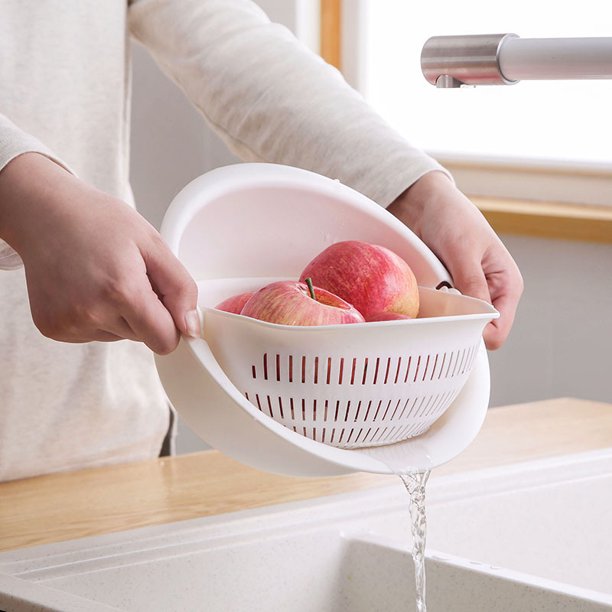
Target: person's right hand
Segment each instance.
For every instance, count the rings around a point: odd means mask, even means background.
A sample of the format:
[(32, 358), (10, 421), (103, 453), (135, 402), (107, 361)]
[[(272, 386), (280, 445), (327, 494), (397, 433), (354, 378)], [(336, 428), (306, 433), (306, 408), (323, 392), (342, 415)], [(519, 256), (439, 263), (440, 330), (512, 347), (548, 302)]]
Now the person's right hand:
[(52, 339), (69, 342), (108, 341), (127, 339), (142, 341), (156, 353), (167, 354), (177, 346), (180, 332), (193, 336), (200, 332), (196, 309), (198, 287), (180, 262), (171, 252), (155, 229), (129, 205), (86, 184), (46, 157), (35, 153), (26, 153), (14, 159), (0, 173), (0, 236), (18, 252), (24, 262), (32, 319), (42, 334)]

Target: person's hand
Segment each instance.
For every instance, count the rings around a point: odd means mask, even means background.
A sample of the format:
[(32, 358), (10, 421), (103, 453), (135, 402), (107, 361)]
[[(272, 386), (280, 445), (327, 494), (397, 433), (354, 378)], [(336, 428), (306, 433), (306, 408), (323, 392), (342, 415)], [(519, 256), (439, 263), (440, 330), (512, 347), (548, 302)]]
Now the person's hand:
[(89, 186), (44, 156), (29, 152), (16, 158), (0, 172), (0, 234), (20, 255), (24, 263), (32, 318), (39, 330), (47, 337), (64, 342), (109, 341), (124, 339), (142, 341), (156, 353), (167, 354), (177, 346), (180, 332), (197, 336), (199, 325), (196, 311), (197, 295), (196, 284), (153, 227), (126, 203)]
[(485, 327), (484, 338), (487, 348), (492, 349), (499, 348), (507, 338), (513, 323), (519, 300), (523, 291), (523, 281), (518, 268), (508, 251), (475, 205), (456, 188), (450, 179), (440, 172), (430, 172), (417, 181), (386, 209), (392, 213), (420, 237), (440, 259), (452, 276), (455, 287), (464, 294), (488, 301), (500, 312), (500, 317)]

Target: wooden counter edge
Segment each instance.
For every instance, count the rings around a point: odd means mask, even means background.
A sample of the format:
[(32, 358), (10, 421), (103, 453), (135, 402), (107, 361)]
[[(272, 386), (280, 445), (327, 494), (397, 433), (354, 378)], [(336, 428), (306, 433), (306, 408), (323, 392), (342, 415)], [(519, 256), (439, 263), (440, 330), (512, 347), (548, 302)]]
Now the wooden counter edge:
[[(242, 465), (216, 451), (203, 452), (149, 461), (54, 474), (0, 484), (0, 551), (213, 515), (398, 483), (395, 477), (361, 473), (329, 478), (296, 478), (263, 473)], [(480, 433), (472, 445), (452, 462), (435, 470), (434, 476), (443, 475), (557, 455), (583, 452), (612, 446), (612, 404), (567, 398), (550, 400), (491, 409)]]
[(495, 231), (500, 234), (512, 234), (554, 239), (601, 243), (612, 243), (612, 207), (577, 204), (529, 201), (477, 196), (472, 196), (472, 201), (476, 204)]

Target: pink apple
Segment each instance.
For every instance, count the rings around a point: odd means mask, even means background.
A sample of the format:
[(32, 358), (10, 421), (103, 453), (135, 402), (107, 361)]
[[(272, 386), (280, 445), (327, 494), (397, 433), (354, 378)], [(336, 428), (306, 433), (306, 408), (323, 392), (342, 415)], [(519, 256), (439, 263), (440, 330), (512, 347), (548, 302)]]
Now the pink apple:
[(404, 314), (392, 312), (379, 312), (371, 314), (367, 320), (369, 322), (381, 321), (400, 320), (410, 320), (415, 318)]
[(417, 317), (419, 306), (419, 293), (416, 279), (409, 265), (395, 253), (385, 247), (361, 241), (352, 240), (335, 243), (323, 251), (308, 264), (300, 276), (300, 280), (310, 277), (315, 285), (335, 294), (351, 304), (369, 321), (373, 315), (388, 312), (402, 314), (412, 318)]
[(332, 293), (317, 287), (313, 288), (315, 298), (311, 297), (308, 286), (304, 283), (295, 281), (279, 281), (269, 284), (258, 291), (247, 301), (240, 314), (261, 320), (284, 325), (310, 326), (357, 323), (364, 322), (362, 315), (351, 305)]
[(235, 314), (240, 314), (247, 301), (254, 295), (255, 291), (249, 291), (229, 297), (215, 306), (216, 309)]

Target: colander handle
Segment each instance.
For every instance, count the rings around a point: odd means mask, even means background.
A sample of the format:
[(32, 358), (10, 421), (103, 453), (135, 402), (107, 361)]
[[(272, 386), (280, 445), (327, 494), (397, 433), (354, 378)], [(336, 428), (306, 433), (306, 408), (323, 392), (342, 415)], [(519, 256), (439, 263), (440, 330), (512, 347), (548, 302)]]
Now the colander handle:
[(445, 280), (439, 282), (435, 287), (436, 290), (440, 291), (453, 293), (458, 295), (462, 295), (460, 291), (457, 289), (453, 287), (451, 283)]
[(201, 336), (203, 339), (204, 333), (204, 328), (205, 320), (204, 313), (203, 309), (199, 306), (196, 306), (196, 311), (199, 319), (200, 325), (200, 330)]

